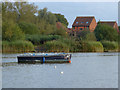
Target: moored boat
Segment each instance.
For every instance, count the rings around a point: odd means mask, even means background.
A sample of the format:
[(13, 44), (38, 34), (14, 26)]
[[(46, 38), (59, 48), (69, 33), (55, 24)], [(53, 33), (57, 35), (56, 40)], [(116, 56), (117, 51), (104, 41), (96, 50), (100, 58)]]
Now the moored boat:
[(54, 54), (56, 53), (48, 54), (38, 54), (32, 53), (34, 54), (24, 54), (17, 56), (18, 59), (18, 63), (71, 63), (71, 54), (63, 53), (58, 53)]

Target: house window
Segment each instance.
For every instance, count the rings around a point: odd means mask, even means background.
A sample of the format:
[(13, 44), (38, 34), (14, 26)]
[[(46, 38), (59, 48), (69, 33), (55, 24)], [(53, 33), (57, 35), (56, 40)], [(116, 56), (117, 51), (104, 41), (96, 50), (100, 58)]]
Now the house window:
[(88, 24), (88, 22), (85, 23)]
[(75, 23), (78, 24), (78, 22)]
[(82, 28), (79, 29), (82, 30)]
[(84, 22), (81, 22), (82, 25)]

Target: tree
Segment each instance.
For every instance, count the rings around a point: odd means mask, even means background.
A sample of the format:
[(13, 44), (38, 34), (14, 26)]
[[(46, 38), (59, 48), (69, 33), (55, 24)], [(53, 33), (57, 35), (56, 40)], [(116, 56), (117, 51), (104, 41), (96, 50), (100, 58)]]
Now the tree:
[(50, 12), (47, 11), (47, 8), (43, 8), (45, 9), (40, 9), (38, 12), (38, 16), (39, 22), (43, 20), (47, 22), (45, 23), (48, 23), (54, 25), (56, 23), (56, 19), (55, 15)]
[(3, 20), (7, 20), (11, 19), (15, 22), (17, 22), (17, 23), (22, 21), (26, 22), (30, 22), (34, 23), (35, 22), (34, 19), (35, 21), (34, 17), (35, 19), (35, 15), (37, 12), (37, 6), (36, 6), (33, 4), (29, 4), (26, 2), (3, 2), (2, 4), (2, 8)]
[(117, 30), (106, 24), (98, 24), (94, 32), (95, 32), (95, 35), (98, 41), (104, 40), (113, 41), (117, 41), (118, 39), (118, 34)]
[(67, 27), (68, 26), (68, 22), (66, 18), (65, 19), (64, 15), (59, 14), (55, 14), (56, 18), (57, 18), (56, 22), (61, 22), (62, 23)]
[(89, 30), (85, 30), (83, 31), (79, 31), (77, 34), (77, 38), (80, 40), (85, 40), (88, 33), (89, 35), (90, 31)]
[(119, 30), (120, 32), (120, 26), (118, 26)]
[(16, 22), (17, 14), (17, 13), (14, 9), (13, 3), (9, 2), (2, 2), (2, 19), (3, 23), (5, 21), (13, 20), (12, 21)]
[(87, 34), (85, 40), (88, 41), (96, 41), (96, 37), (94, 33), (95, 32), (91, 32)]
[(8, 21), (10, 22), (3, 22), (2, 25), (2, 40), (13, 41), (20, 40), (24, 40), (25, 39), (25, 35), (24, 34), (19, 27), (19, 26), (12, 21)]
[(68, 35), (65, 30), (66, 29), (60, 28), (58, 29), (56, 29), (55, 34), (55, 35), (59, 35), (63, 37), (68, 37)]
[(38, 18), (36, 23), (39, 29), (41, 34), (45, 34), (49, 35), (50, 34), (54, 34), (54, 32), (56, 28), (56, 19), (55, 15), (50, 12), (47, 11), (47, 8), (43, 8), (45, 9), (40, 9), (38, 12), (38, 17), (37, 15)]
[(35, 34), (39, 34), (40, 33), (37, 26), (35, 24), (23, 22), (21, 22), (18, 24), (21, 30), (26, 34), (31, 34), (29, 35)]

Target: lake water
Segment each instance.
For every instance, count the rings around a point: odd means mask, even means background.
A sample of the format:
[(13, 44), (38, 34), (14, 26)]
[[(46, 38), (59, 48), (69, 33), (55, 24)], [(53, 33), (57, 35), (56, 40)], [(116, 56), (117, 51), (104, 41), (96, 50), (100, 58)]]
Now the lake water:
[[(18, 64), (17, 62), (17, 58), (16, 58), (18, 54), (3, 54), (3, 58), (2, 63), (3, 61), (2, 76), (2, 87), (5, 88), (117, 88), (118, 86), (118, 53), (72, 53), (72, 63), (64, 64)], [(54, 68), (56, 65), (56, 69)], [(63, 72), (63, 74), (60, 73)]]

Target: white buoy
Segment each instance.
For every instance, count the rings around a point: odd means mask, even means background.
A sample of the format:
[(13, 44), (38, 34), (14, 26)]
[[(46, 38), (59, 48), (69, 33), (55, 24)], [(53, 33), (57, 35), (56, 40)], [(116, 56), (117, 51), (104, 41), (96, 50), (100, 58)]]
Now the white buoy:
[(63, 71), (61, 71), (61, 74), (63, 74)]
[(56, 69), (56, 66), (53, 67)]

